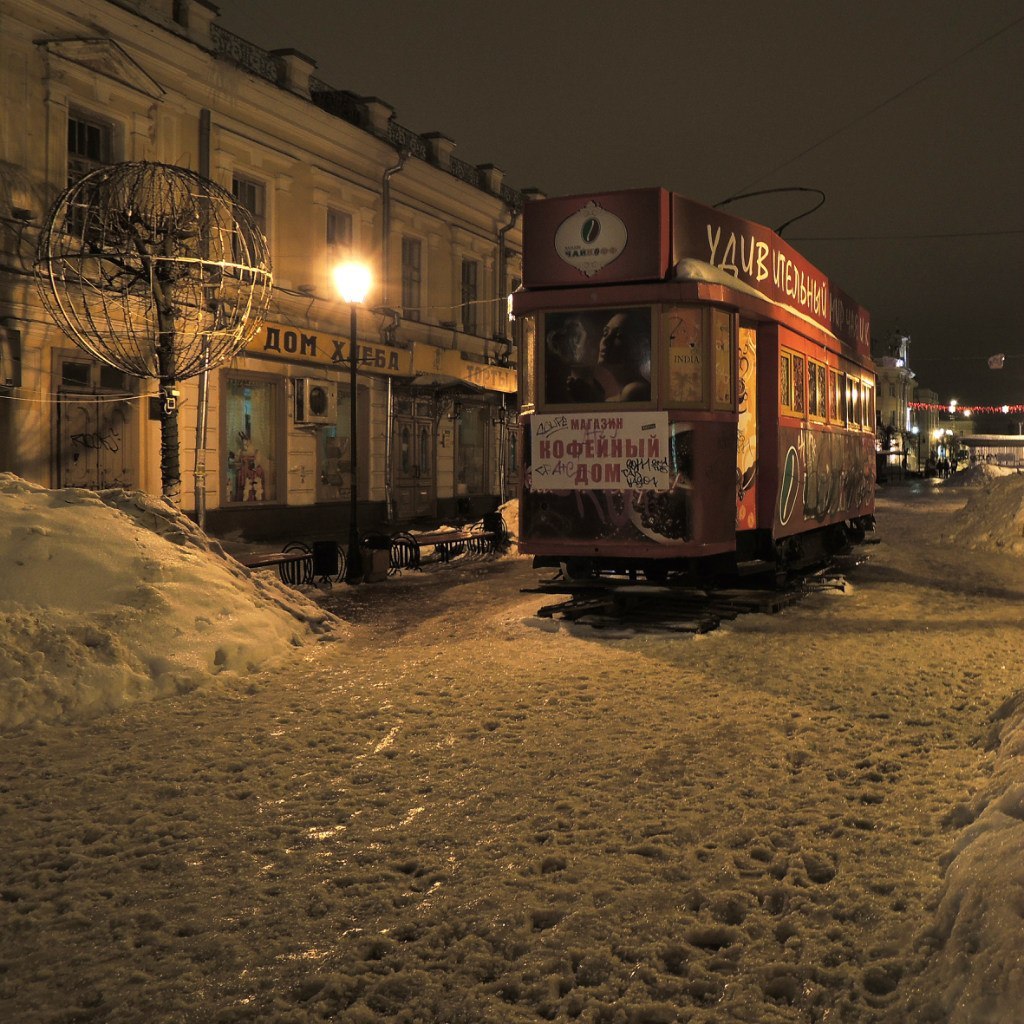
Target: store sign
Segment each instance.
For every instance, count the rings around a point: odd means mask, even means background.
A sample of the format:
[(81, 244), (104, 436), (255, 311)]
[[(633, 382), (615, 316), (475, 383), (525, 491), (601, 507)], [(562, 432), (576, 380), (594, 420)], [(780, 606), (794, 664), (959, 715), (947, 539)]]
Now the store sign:
[(568, 413), (532, 416), (530, 490), (636, 490), (667, 491), (671, 487), (668, 413), (647, 411), (603, 415)]
[(553, 198), (527, 203), (523, 212), (524, 288), (602, 283), (662, 280), (669, 271), (669, 193), (662, 189), (643, 188), (582, 196)]
[(516, 371), (510, 368), (464, 360), (458, 350), (442, 349), (422, 343), (413, 343), (413, 370), (418, 375), (443, 375), (488, 390), (511, 394), (517, 392), (518, 384)]
[(618, 257), (625, 248), (628, 238), (626, 226), (619, 217), (591, 201), (560, 224), (555, 234), (555, 248), (559, 258), (589, 278)]
[[(347, 367), (351, 346), (350, 341), (328, 332), (319, 332), (266, 321), (260, 330), (248, 344), (246, 354), (290, 361), (301, 361), (336, 367)], [(412, 351), (383, 344), (356, 341), (356, 353), (359, 372), (404, 376), (412, 376)]]

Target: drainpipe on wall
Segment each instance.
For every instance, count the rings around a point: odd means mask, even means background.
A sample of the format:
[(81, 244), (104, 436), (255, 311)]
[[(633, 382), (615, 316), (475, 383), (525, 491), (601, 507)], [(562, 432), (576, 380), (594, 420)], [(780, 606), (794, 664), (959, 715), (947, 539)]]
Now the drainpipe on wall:
[(496, 333), (506, 341), (506, 357), (511, 347), (511, 340), (508, 335), (507, 295), (505, 293), (507, 274), (507, 262), (505, 242), (505, 238), (508, 233), (515, 225), (521, 212), (520, 205), (513, 203), (506, 203), (510, 214), (510, 219), (498, 232), (498, 270), (497, 274), (498, 310), (496, 321)]
[(398, 151), (398, 162), (385, 170), (382, 181), (382, 239), (381, 250), (382, 254), (381, 271), (381, 305), (389, 306), (388, 295), (390, 252), (390, 228), (391, 222), (390, 195), (391, 189), (390, 180), (393, 175), (401, 171), (406, 161), (408, 154), (407, 150), (402, 149)]
[[(388, 293), (390, 254), (390, 227), (391, 223), (390, 196), (390, 181), (393, 175), (401, 171), (408, 156), (407, 150), (399, 149), (397, 162), (385, 170), (382, 181), (381, 254), (381, 306), (389, 306)], [(385, 445), (385, 513), (387, 522), (392, 522), (394, 518), (393, 472), (392, 468), (393, 402), (392, 377), (387, 375), (387, 395)]]
[[(208, 365), (209, 349), (208, 342), (204, 342), (202, 355), (203, 369), (199, 375), (194, 470), (194, 487), (196, 520), (199, 528), (205, 530), (206, 514), (206, 444), (209, 397), (209, 369)], [(208, 179), (210, 175), (211, 111), (203, 108), (200, 112), (198, 146), (199, 174)]]
[[(521, 211), (520, 205), (513, 203), (506, 203), (511, 217), (498, 233), (498, 270), (497, 274), (498, 308), (496, 320), (496, 332), (505, 342), (505, 354), (507, 359), (512, 343), (508, 329), (508, 316), (507, 295), (503, 294), (506, 288), (507, 272), (507, 263), (505, 237), (515, 225)], [(506, 499), (507, 450), (506, 398), (503, 393), (498, 433), (499, 447), (498, 455), (499, 501), (503, 505)]]
[(506, 501), (507, 447), (508, 436), (506, 413), (506, 395), (502, 392), (500, 417), (498, 428), (499, 449), (498, 456), (499, 498), (499, 505), (504, 505)]

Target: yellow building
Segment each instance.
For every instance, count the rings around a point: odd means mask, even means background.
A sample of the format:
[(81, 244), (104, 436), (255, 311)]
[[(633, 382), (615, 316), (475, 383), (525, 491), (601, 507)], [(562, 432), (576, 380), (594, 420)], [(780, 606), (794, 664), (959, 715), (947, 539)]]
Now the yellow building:
[(330, 268), (345, 257), (368, 261), (375, 284), (358, 315), (357, 460), (361, 528), (487, 512), (512, 493), (516, 468), (514, 433), (516, 347), (505, 301), (521, 275), (521, 210), (524, 194), (509, 188), (494, 165), (472, 166), (453, 156), (454, 142), (438, 133), (418, 135), (398, 124), (390, 105), (321, 82), (313, 59), (291, 50), (264, 51), (218, 26), (216, 7), (201, 0), (5, 0), (1, 10), (0, 98), (4, 113), (0, 176), (0, 468), (47, 486), (124, 487), (161, 491), (156, 381), (131, 378), (88, 356), (56, 328), (39, 298), (33, 265), (39, 230), (59, 192), (71, 181), (105, 163), (143, 160), (188, 167), (223, 186), (251, 211), (269, 238), (275, 290), (268, 322), (242, 355), (210, 373), (205, 438), (200, 427), (198, 380), (181, 383), (182, 506), (199, 513), (213, 533), (239, 532), (251, 539), (343, 534), (350, 491), (349, 309), (335, 292)]

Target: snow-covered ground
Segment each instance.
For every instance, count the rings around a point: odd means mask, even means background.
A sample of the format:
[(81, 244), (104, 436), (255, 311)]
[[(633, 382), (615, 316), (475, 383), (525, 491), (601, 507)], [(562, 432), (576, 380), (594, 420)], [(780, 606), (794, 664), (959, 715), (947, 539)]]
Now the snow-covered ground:
[(182, 516), (141, 494), (49, 491), (0, 475), (0, 1021), (512, 1022), (557, 1019), (621, 1024), (827, 1022), (1018, 1024), (1024, 1020), (1024, 727), (1020, 609), (1024, 591), (1024, 478), (963, 471), (946, 482), (885, 488), (879, 494), (879, 541), (844, 592), (824, 590), (774, 616), (746, 615), (705, 636), (605, 633), (535, 617), (549, 597), (523, 591), (539, 578), (523, 557), (469, 561), (376, 584), (303, 595), (239, 568)]

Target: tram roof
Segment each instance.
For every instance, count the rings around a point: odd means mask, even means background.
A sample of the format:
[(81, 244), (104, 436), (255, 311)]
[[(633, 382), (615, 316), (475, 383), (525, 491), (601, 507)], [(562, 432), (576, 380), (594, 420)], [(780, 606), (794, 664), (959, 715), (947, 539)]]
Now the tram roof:
[(717, 277), (717, 284), (742, 291), (817, 325), (868, 357), (870, 353), (870, 316), (864, 309), (771, 229), (701, 204), (659, 187), (532, 200), (524, 208), (524, 290), (588, 286), (665, 283)]

